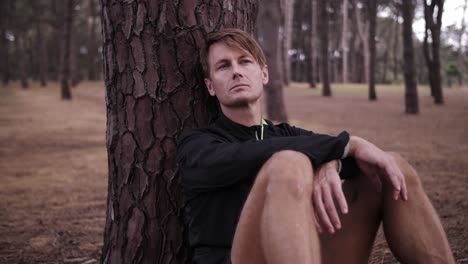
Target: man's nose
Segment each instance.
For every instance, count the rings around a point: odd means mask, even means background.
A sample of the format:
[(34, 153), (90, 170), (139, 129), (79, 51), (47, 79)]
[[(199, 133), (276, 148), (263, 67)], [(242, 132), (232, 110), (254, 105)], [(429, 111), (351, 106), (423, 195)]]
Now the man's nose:
[(234, 63), (232, 64), (233, 74), (233, 79), (240, 77), (242, 77), (243, 76), (241, 67), (240, 66), (238, 63)]

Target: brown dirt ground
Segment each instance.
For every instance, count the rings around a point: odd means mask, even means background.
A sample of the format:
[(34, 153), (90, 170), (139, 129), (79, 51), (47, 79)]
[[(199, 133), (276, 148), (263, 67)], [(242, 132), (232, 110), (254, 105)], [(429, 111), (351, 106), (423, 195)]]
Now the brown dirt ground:
[[(0, 235), (0, 263), (99, 263), (106, 207), (107, 185), (107, 159), (104, 141), (105, 133), (105, 108), (103, 82), (81, 84), (73, 90), (74, 99), (70, 102), (60, 101), (57, 83), (42, 89), (34, 84), (30, 90), (23, 90), (16, 84), (0, 88)], [(317, 132), (335, 134), (345, 129), (353, 134), (362, 136), (385, 149), (399, 152), (417, 169), (427, 192), (441, 218), (456, 259), (460, 263), (468, 263), (468, 113), (468, 88), (445, 89), (446, 106), (435, 106), (429, 97), (427, 87), (419, 87), (421, 115), (411, 116), (403, 114), (403, 88), (399, 86), (377, 86), (378, 102), (369, 102), (366, 98), (366, 88), (361, 85), (333, 86), (334, 98), (322, 98), (319, 90), (311, 90), (304, 84), (295, 83), (285, 90), (286, 102), (291, 123)], [(396, 263), (380, 231), (370, 263)]]

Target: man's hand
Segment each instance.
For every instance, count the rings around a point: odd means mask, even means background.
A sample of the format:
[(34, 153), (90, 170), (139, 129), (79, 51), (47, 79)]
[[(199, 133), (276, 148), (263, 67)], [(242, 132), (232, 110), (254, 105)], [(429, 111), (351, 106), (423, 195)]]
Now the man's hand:
[(314, 209), (316, 216), (315, 223), (319, 232), (322, 233), (322, 227), (332, 234), (337, 230), (341, 228), (341, 224), (334, 200), (336, 200), (342, 213), (345, 214), (348, 212), (348, 208), (346, 200), (342, 190), (341, 181), (337, 170), (338, 166), (338, 160), (333, 160), (321, 166), (316, 172), (316, 177), (314, 181), (313, 201)]
[[(353, 156), (356, 160), (358, 165), (365, 175), (372, 177), (380, 177), (383, 182), (387, 182), (392, 185), (393, 191), (392, 196), (397, 201), (400, 197), (404, 200), (408, 200), (407, 189), (405, 179), (395, 160), (392, 156), (378, 148), (373, 144), (359, 137), (351, 136), (349, 143), (349, 156)], [(372, 179), (370, 180), (376, 181), (376, 179)]]

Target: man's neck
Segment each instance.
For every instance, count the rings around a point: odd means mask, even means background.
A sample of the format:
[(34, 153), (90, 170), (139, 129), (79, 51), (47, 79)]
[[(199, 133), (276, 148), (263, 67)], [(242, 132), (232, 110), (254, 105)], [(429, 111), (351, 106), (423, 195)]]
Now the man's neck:
[(230, 119), (235, 122), (239, 124), (241, 124), (248, 127), (255, 125), (260, 125), (262, 116), (261, 113), (261, 106), (260, 104), (256, 104), (254, 105), (250, 105), (245, 107), (233, 108), (229, 108), (222, 106), (221, 107), (223, 114)]

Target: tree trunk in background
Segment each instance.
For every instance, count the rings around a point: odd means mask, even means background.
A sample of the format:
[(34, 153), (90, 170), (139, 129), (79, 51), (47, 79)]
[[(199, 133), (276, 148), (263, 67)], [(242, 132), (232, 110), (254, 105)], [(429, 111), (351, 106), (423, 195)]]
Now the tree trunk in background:
[(341, 42), (342, 46), (342, 51), (343, 57), (342, 64), (342, 79), (343, 83), (347, 83), (349, 82), (348, 77), (349, 76), (348, 69), (348, 55), (349, 51), (348, 24), (348, 7), (349, 5), (348, 0), (344, 0), (343, 3), (343, 15), (342, 34), (342, 38)]
[(101, 263), (191, 263), (187, 236), (188, 232), (184, 222), (184, 206), (181, 186), (175, 159), (176, 139), (183, 130), (208, 125), (209, 114), (214, 114), (216, 107), (208, 108), (208, 97), (199, 63), (199, 53), (205, 44), (206, 33), (226, 27), (237, 27), (253, 32), (257, 3), (249, 0), (230, 1), (223, 5), (217, 1), (196, 0), (184, 1), (163, 0), (159, 1), (108, 1), (102, 1), (103, 47), (106, 91), (107, 119), (106, 143), (108, 152), (109, 178), (107, 214)]
[[(464, 59), (463, 52), (463, 37), (466, 32), (466, 26), (465, 15), (462, 15), (461, 27), (458, 38), (458, 52), (457, 63), (459, 74), (458, 78), (459, 86), (461, 87), (463, 86), (463, 82), (465, 71)], [(468, 0), (465, 0), (464, 2), (463, 9), (463, 13), (461, 14), (465, 14), (467, 8)]]
[[(356, 24), (358, 31), (360, 39), (363, 45), (364, 65), (364, 82), (369, 82), (369, 77), (370, 71), (369, 73), (370, 65), (370, 57), (369, 36), (369, 24), (366, 19), (361, 18), (361, 12), (357, 6), (357, 1), (359, 0), (353, 0), (354, 2), (354, 8), (356, 20)], [(367, 1), (371, 1), (373, 0), (369, 0)]]
[(395, 23), (395, 29), (394, 27), (395, 36), (393, 44), (393, 79), (394, 81), (398, 79), (398, 70), (401, 66), (399, 62), (399, 50), (398, 52), (399, 43), (400, 29), (398, 21), (399, 17), (399, 9), (397, 9), (394, 17)]
[[(282, 51), (284, 54), (284, 61), (282, 62), (284, 69), (284, 77), (283, 75), (284, 83), (288, 86), (291, 81), (291, 64), (290, 57), (288, 53), (291, 48), (292, 40), (292, 32), (294, 12), (294, 0), (278, 0), (282, 2), (281, 6), (285, 9), (283, 11), (284, 15), (283, 40), (284, 45), (283, 46), (284, 50)], [(281, 15), (280, 18), (281, 20)]]
[(412, 30), (414, 11), (414, 5), (412, 0), (408, 1), (402, 1), (402, 7), (403, 23), (404, 61), (403, 65), (404, 69), (405, 87), (405, 109), (406, 113), (411, 114), (416, 114), (419, 112), (417, 88), (415, 72), (415, 64), (413, 44), (413, 30)]
[[(428, 0), (424, 0), (424, 13), (426, 26), (425, 27), (425, 33), (423, 47), (424, 55), (428, 70), (429, 79), (431, 90), (431, 94), (434, 98), (434, 102), (437, 104), (443, 104), (443, 98), (441, 74), (440, 55), (440, 31), (441, 29), (444, 0)], [(437, 12), (436, 17), (434, 17), (434, 13), (437, 6)], [(430, 43), (429, 45), (429, 35), (430, 33)], [(430, 4), (426, 2), (430, 1)]]
[(47, 56), (45, 44), (45, 39), (44, 41), (43, 34), (42, 25), (38, 22), (36, 26), (37, 34), (37, 49), (36, 51), (38, 55), (38, 65), (40, 86), (45, 87), (47, 84)]
[[(357, 26), (356, 17), (355, 15), (351, 15), (350, 20), (351, 18), (351, 31), (349, 43), (350, 43), (350, 49), (349, 56), (350, 61), (349, 65), (353, 65), (350, 69), (350, 81), (355, 83), (359, 81), (358, 73), (358, 69), (357, 65), (361, 64), (358, 58), (358, 51), (359, 39)], [(354, 13), (355, 4), (354, 6), (354, 4), (350, 6), (353, 10)]]
[(322, 94), (324, 96), (331, 96), (332, 94), (330, 85), (328, 59), (329, 61), (328, 44), (329, 46), (328, 27), (328, 17), (327, 4), (327, 0), (316, 0), (320, 2), (318, 2), (320, 18), (319, 23), (320, 49), (321, 79), (323, 87)]
[(368, 98), (372, 101), (377, 100), (376, 90), (375, 86), (376, 54), (376, 42), (375, 44), (377, 17), (377, 0), (367, 0), (368, 5), (369, 25), (368, 40), (369, 54), (368, 71), (367, 69), (368, 75), (369, 89)]
[(310, 57), (309, 80), (309, 84), (310, 88), (316, 88), (317, 76), (317, 48), (318, 44), (317, 37), (317, 16), (318, 12), (317, 7), (317, 1), (319, 0), (310, 0), (311, 12), (311, 27), (308, 32), (309, 32), (310, 36)]
[(10, 42), (6, 38), (6, 34), (7, 30), (11, 30), (12, 20), (12, 16), (14, 9), (15, 1), (1, 1), (0, 4), (0, 55), (2, 59), (0, 63), (1, 63), (2, 82), (4, 86), (8, 85), (11, 78), (11, 62), (10, 58), (11, 46)]
[(257, 25), (257, 32), (259, 36), (259, 39), (267, 60), (269, 75), (269, 81), (264, 90), (265, 96), (267, 116), (271, 119), (276, 121), (283, 122), (287, 122), (287, 116), (283, 96), (283, 80), (280, 61), (282, 51), (280, 46), (279, 29), (281, 25), (281, 0), (261, 0), (259, 3), (259, 9)]
[(63, 56), (61, 66), (62, 67), (61, 72), (61, 81), (60, 79), (61, 87), (61, 98), (65, 100), (71, 100), (72, 98), (70, 87), (70, 67), (71, 61), (70, 63), (71, 47), (71, 32), (73, 21), (74, 6), (75, 0), (67, 0), (65, 3), (65, 23), (63, 29), (63, 46), (62, 44), (63, 50)]
[(88, 80), (95, 80), (99, 79), (99, 73), (100, 71), (97, 65), (96, 61), (100, 61), (100, 54), (98, 54), (98, 46), (96, 45), (98, 37), (96, 33), (97, 13), (96, 0), (89, 0), (88, 6), (89, 10), (89, 17), (91, 18), (89, 28), (89, 37), (90, 37), (87, 57), (88, 63), (88, 70), (87, 68), (88, 77), (87, 75)]
[[(76, 43), (75, 38), (72, 34), (71, 36), (70, 57), (70, 86), (72, 87), (76, 87), (81, 80), (80, 77), (80, 72), (78, 66), (78, 52), (77, 41)], [(74, 28), (73, 24), (71, 28)]]
[(27, 89), (29, 88), (28, 73), (28, 55), (26, 51), (26, 41), (23, 32), (17, 31), (13, 31), (15, 38), (14, 57), (16, 61), (17, 68), (17, 72), (21, 85), (22, 89)]
[(60, 82), (61, 78), (61, 74), (63, 59), (63, 40), (65, 20), (65, 8), (64, 8), (66, 1), (58, 0), (51, 0), (49, 8), (53, 18), (50, 24), (52, 29), (51, 36), (47, 44), (48, 53), (49, 69), (48, 68), (49, 73), (48, 75), (50, 79)]

